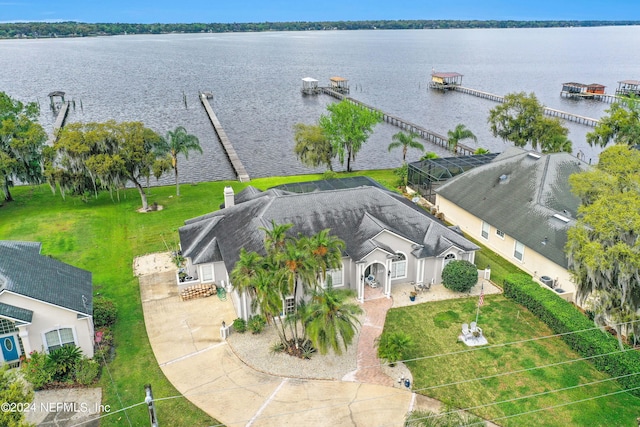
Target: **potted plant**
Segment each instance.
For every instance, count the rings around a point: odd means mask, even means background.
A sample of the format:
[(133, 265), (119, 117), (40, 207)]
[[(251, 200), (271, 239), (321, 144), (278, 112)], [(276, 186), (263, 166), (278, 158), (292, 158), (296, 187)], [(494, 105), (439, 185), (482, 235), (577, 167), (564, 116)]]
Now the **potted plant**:
[(415, 301), (417, 294), (415, 291), (411, 291), (409, 295), (410, 301)]

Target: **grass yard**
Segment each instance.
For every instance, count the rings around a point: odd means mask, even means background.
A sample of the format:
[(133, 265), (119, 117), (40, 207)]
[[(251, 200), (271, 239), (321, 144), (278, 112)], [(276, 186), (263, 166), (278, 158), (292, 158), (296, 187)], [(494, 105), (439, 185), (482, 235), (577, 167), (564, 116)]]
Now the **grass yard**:
[[(165, 208), (161, 211), (142, 214), (135, 212), (141, 204), (137, 191), (129, 189), (120, 193), (121, 202), (113, 202), (105, 192), (85, 203), (75, 198), (63, 199), (58, 195), (53, 196), (48, 186), (14, 188), (12, 192), (15, 200), (0, 207), (0, 239), (38, 241), (43, 243), (42, 253), (93, 273), (94, 292), (115, 299), (118, 309), (118, 320), (114, 329), (117, 356), (109, 366), (113, 381), (105, 370), (99, 383), (103, 388), (103, 403), (110, 405), (113, 411), (143, 402), (145, 384), (151, 383), (155, 398), (174, 396), (179, 394), (166, 379), (158, 366), (147, 338), (140, 298), (139, 286), (132, 269), (133, 259), (138, 255), (167, 250), (164, 242), (172, 248), (177, 247), (178, 238), (177, 229), (184, 224), (184, 220), (216, 210), (223, 201), (223, 190), (226, 185), (232, 185), (237, 193), (247, 185), (233, 181), (181, 185), (181, 197), (175, 197), (175, 186), (150, 188), (149, 203), (157, 203)], [(160, 425), (176, 427), (206, 426), (218, 423), (182, 397), (156, 403)], [(103, 418), (102, 426), (136, 426), (149, 425), (147, 407), (140, 406)], [(261, 189), (284, 183), (322, 179), (320, 174), (302, 176), (254, 179), (250, 184)], [(367, 171), (367, 175), (391, 187), (396, 179), (391, 171)], [(366, 174), (356, 172), (345, 176), (361, 175)]]
[[(488, 348), (466, 351), (472, 348), (457, 340), (462, 324), (475, 320), (477, 298), (450, 300), (393, 309), (388, 312), (384, 331), (402, 331), (409, 334), (417, 345), (415, 353), (421, 359), (406, 363), (414, 376), (413, 387), (417, 392), (435, 398), (459, 408), (479, 407), (470, 411), (486, 419), (496, 419), (496, 423), (503, 426), (612, 426), (635, 425), (640, 409), (640, 399), (627, 393), (620, 394), (524, 415), (509, 417), (517, 414), (620, 391), (621, 387), (613, 380), (525, 399), (514, 400), (521, 397), (608, 379), (607, 375), (599, 372), (587, 361), (579, 361), (542, 369), (530, 369), (539, 366), (559, 363), (580, 358), (559, 338), (551, 338), (501, 347), (496, 345), (552, 335), (550, 329), (527, 310), (501, 295), (486, 296), (479, 320), (489, 342)], [(507, 375), (502, 374), (526, 369), (531, 370)], [(495, 375), (495, 377), (481, 380), (473, 379)]]

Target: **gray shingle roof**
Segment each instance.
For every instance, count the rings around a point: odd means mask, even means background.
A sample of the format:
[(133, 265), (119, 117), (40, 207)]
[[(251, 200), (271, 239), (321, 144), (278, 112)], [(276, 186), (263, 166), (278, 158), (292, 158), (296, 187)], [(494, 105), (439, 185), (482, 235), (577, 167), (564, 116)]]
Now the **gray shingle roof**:
[(8, 318), (21, 323), (31, 323), (33, 315), (33, 311), (11, 305), (2, 303), (0, 303), (0, 316)]
[[(571, 193), (568, 178), (571, 174), (585, 170), (590, 166), (567, 153), (541, 154), (535, 152), (533, 156), (527, 151), (517, 148), (510, 148), (490, 163), (468, 171), (452, 179), (436, 190), (439, 195), (500, 230), (559, 265), (567, 268), (567, 261), (564, 251), (568, 228), (575, 224), (579, 199)], [(552, 215), (558, 214), (570, 220), (565, 222)]]
[[(346, 246), (345, 253), (353, 259), (358, 260), (377, 247), (389, 251), (374, 238), (385, 229), (423, 246), (416, 254), (420, 257), (435, 256), (453, 245), (464, 250), (478, 250), (477, 246), (443, 224), (434, 217), (399, 195), (378, 187), (364, 186), (363, 187), (298, 194), (269, 190), (262, 195), (228, 208), (186, 221), (179, 231), (183, 255), (201, 263), (219, 261), (224, 261), (229, 272), (236, 263), (241, 248), (263, 254), (264, 233), (260, 228), (269, 228), (272, 220), (279, 224), (294, 224), (288, 233), (293, 236), (298, 234), (311, 235), (328, 228), (332, 234), (345, 241)], [(213, 242), (217, 250), (210, 248)]]
[(36, 242), (0, 241), (0, 292), (9, 291), (21, 295), (39, 300), (84, 314), (92, 315), (92, 276), (90, 272), (72, 266), (40, 254), (41, 244)]

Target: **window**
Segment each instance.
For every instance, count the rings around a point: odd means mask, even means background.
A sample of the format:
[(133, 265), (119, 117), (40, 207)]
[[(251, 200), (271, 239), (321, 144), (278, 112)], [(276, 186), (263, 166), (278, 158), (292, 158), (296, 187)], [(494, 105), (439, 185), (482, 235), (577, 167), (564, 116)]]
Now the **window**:
[(201, 281), (204, 282), (209, 282), (213, 281), (213, 265), (207, 264), (209, 265), (203, 265), (201, 268)]
[(407, 276), (406, 269), (407, 271), (407, 263), (406, 256), (401, 253), (397, 253), (391, 265), (391, 273), (390, 278), (393, 279), (403, 278)]
[(505, 233), (500, 230), (496, 229), (496, 235), (500, 237), (502, 239), (504, 239)]
[(515, 242), (514, 257), (520, 261), (523, 261), (524, 247), (525, 246), (521, 243), (517, 241)]
[(289, 296), (285, 298), (284, 303), (284, 315), (289, 315), (294, 313), (296, 305), (294, 296)]
[(335, 270), (328, 270), (327, 272), (327, 276), (326, 281), (328, 285), (330, 279), (333, 288), (334, 287), (338, 287), (343, 286), (343, 269), (339, 269)]
[(456, 258), (455, 254), (449, 253), (451, 254), (447, 254), (444, 258), (444, 266), (445, 266), (450, 262), (456, 259)]
[(484, 239), (488, 239), (489, 237), (490, 225), (487, 223), (483, 221), (482, 224), (482, 228), (481, 235)]
[(75, 342), (72, 328), (62, 328), (54, 330), (45, 333), (45, 339), (48, 352), (50, 352), (56, 349), (66, 345), (75, 345)]

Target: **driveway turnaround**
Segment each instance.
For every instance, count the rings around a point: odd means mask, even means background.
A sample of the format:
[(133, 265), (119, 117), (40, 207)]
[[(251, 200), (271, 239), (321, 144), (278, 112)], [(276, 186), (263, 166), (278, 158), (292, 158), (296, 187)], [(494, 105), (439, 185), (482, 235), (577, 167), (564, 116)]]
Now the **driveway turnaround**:
[(175, 281), (175, 272), (166, 267), (157, 267), (162, 260), (160, 254), (152, 254), (154, 267), (146, 269), (151, 259), (136, 259), (136, 270), (139, 277), (142, 303), (148, 336), (157, 361), (166, 376), (179, 392), (204, 411), (227, 426), (293, 426), (306, 425), (329, 426), (402, 426), (405, 415), (416, 403), (416, 397), (410, 391), (382, 385), (340, 381), (299, 379), (270, 375), (254, 370), (237, 357), (227, 343), (221, 338), (220, 329), (223, 319), (228, 325), (237, 317), (230, 297), (224, 302), (215, 296), (185, 301), (180, 299)]

